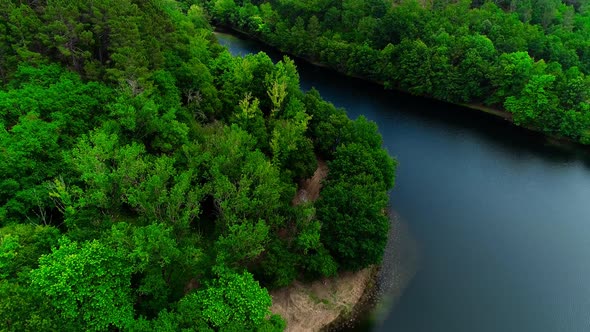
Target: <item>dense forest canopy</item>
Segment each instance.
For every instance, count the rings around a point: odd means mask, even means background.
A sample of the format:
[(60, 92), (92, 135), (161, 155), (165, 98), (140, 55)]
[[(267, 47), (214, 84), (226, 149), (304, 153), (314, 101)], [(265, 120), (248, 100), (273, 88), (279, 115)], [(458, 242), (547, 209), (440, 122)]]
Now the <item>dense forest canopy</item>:
[(541, 130), (547, 134), (567, 137), (585, 144), (590, 144), (590, 106), (589, 102), (590, 80), (590, 3), (585, 0), (499, 0), (495, 1), (471, 0), (314, 0), (199, 0), (217, 24), (230, 26), (247, 32), (282, 50), (329, 66), (339, 71), (383, 83), (386, 87), (404, 90), (417, 95), (427, 96), (450, 102), (483, 105), (509, 112), (516, 124)]
[[(170, 331), (189, 330), (282, 330), (285, 321), (269, 312), (271, 299), (266, 289), (288, 285), (294, 280), (336, 275), (340, 270), (356, 270), (381, 261), (389, 224), (385, 214), (388, 198), (386, 193), (394, 184), (395, 162), (384, 152), (376, 125), (362, 117), (352, 122), (342, 110), (322, 100), (317, 91), (301, 92), (296, 67), (287, 57), (275, 64), (264, 52), (239, 59), (217, 44), (203, 7), (169, 0), (22, 1), (0, 0), (0, 245), (0, 325), (2, 331), (97, 330)], [(309, 178), (316, 170), (318, 157), (327, 161), (330, 171), (317, 202), (291, 203), (301, 180)]]

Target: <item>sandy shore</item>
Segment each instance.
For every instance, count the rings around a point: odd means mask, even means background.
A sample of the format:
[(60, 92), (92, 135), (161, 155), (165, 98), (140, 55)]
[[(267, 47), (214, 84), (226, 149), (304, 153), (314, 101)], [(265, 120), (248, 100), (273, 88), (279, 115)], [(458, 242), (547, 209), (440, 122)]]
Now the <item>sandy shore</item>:
[(357, 303), (361, 298), (365, 290), (366, 285), (369, 284), (373, 275), (372, 268), (367, 268), (357, 272), (345, 272), (336, 277), (315, 281), (311, 283), (296, 282), (288, 287), (270, 292), (273, 299), (271, 311), (282, 316), (287, 322), (286, 332), (318, 331), (325, 327), (341, 316), (350, 314)]
[(345, 272), (336, 277), (323, 279), (310, 283), (296, 282), (288, 287), (272, 291), (273, 304), (271, 308), (272, 312), (281, 315), (287, 322), (286, 332), (302, 332), (326, 330), (345, 330), (357, 326), (380, 325), (398, 301), (416, 273), (419, 259), (419, 250), (416, 242), (409, 232), (408, 226), (393, 211), (390, 216), (392, 225), (382, 264), (376, 272), (377, 267), (370, 267), (357, 272)]
[[(286, 331), (293, 332), (319, 331), (323, 329), (343, 329), (354, 326), (372, 316), (377, 324), (397, 301), (416, 272), (417, 260), (417, 246), (407, 227), (395, 212), (390, 212), (391, 227), (381, 268), (370, 267), (357, 272), (342, 272), (337, 277), (325, 278), (310, 283), (294, 282), (291, 286), (269, 292), (273, 300), (271, 311), (282, 316), (287, 322)], [(327, 164), (322, 160), (318, 160), (318, 167), (312, 177), (301, 182), (297, 193), (292, 202), (295, 205), (310, 201), (315, 201), (319, 196), (322, 180), (329, 174)]]
[[(288, 287), (272, 291), (271, 295), (273, 300), (271, 311), (282, 316), (287, 322), (286, 332), (318, 331), (331, 323), (343, 314), (351, 313), (354, 307), (358, 303), (365, 291), (366, 285), (370, 283), (375, 274), (373, 268), (367, 268), (357, 272), (344, 272), (335, 277), (322, 279), (309, 283), (304, 283), (297, 281)], [(314, 201), (318, 199), (323, 179), (328, 175), (327, 163), (318, 158), (318, 167), (312, 177), (301, 182), (297, 193), (292, 202), (295, 205), (310, 201)]]

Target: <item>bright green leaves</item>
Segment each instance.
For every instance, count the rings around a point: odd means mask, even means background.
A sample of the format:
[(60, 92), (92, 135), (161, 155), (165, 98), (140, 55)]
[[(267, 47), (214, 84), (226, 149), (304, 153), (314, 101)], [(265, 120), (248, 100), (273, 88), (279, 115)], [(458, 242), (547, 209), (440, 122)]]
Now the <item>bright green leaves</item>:
[(17, 252), (21, 247), (18, 236), (7, 235), (0, 239), (0, 279), (4, 279), (8, 277), (15, 270), (13, 261), (14, 262), (17, 256)]
[[(169, 153), (188, 142), (188, 133), (189, 129), (186, 123), (179, 121), (178, 110), (179, 105), (178, 92), (175, 88), (171, 88), (172, 91), (166, 91), (166, 86), (159, 86), (158, 90), (145, 92), (133, 97), (129, 91), (120, 95), (116, 102), (109, 105), (111, 121), (109, 125), (121, 131), (122, 136), (141, 142), (155, 150), (162, 152)], [(168, 74), (162, 73), (162, 81), (166, 78), (171, 79)], [(172, 83), (159, 81), (163, 85)]]
[(178, 303), (175, 311), (162, 310), (156, 319), (149, 321), (139, 319), (131, 330), (138, 331), (220, 331), (281, 331), (286, 327), (284, 322), (278, 315), (271, 315), (269, 308), (271, 304), (271, 298), (267, 291), (258, 284), (249, 272), (234, 272), (226, 270), (220, 270), (212, 281), (207, 283), (202, 289), (184, 296)]
[(0, 151), (3, 151), (3, 158), (0, 158), (0, 173), (4, 175), (0, 181), (0, 199), (3, 203), (0, 207), (0, 220), (7, 220), (28, 215), (39, 223), (49, 223), (51, 218), (46, 209), (49, 204), (49, 199), (44, 182), (50, 178), (56, 176), (63, 165), (59, 149), (57, 124), (41, 121), (36, 114), (30, 114), (21, 118), (19, 122), (8, 131), (0, 124)]
[(187, 284), (193, 278), (202, 273), (201, 269), (203, 254), (199, 246), (200, 238), (192, 234), (175, 232), (174, 228), (161, 223), (154, 223), (146, 226), (140, 227), (125, 223), (118, 223), (113, 226), (109, 237), (105, 240), (110, 246), (124, 250), (127, 254), (126, 260), (133, 270), (135, 283), (134, 293), (138, 298), (135, 308), (137, 314), (144, 315), (151, 317), (157, 315), (159, 311), (166, 307), (171, 299), (178, 299), (183, 293)]
[(270, 230), (279, 228), (285, 222), (284, 211), (290, 198), (294, 193), (293, 186), (283, 181), (277, 167), (269, 162), (263, 153), (257, 150), (253, 150), (253, 138), (236, 126), (222, 128), (211, 136), (205, 147), (211, 155), (210, 166), (208, 171), (210, 178), (210, 194), (214, 202), (218, 217), (216, 221), (219, 237), (216, 243), (218, 264), (232, 266), (243, 264), (256, 258), (264, 249), (270, 235)]
[(226, 271), (222, 271), (218, 277), (209, 285), (203, 290), (189, 296), (194, 296), (199, 310), (201, 310), (202, 316), (212, 328), (218, 329), (223, 331), (238, 330), (253, 330), (263, 325), (265, 321), (270, 314), (269, 308), (271, 304), (271, 298), (267, 291), (259, 286), (258, 282), (254, 280), (252, 275), (248, 272), (238, 273)]
[(235, 263), (243, 263), (254, 259), (260, 255), (265, 249), (269, 240), (269, 226), (262, 220), (254, 223), (247, 221), (236, 221), (229, 226), (225, 234), (222, 234), (216, 242), (216, 248), (218, 252), (217, 260), (217, 264), (223, 264), (231, 266)]
[(258, 99), (252, 99), (251, 95), (247, 94), (239, 104), (239, 109), (235, 117), (235, 122), (238, 126), (252, 135), (256, 140), (256, 146), (262, 151), (268, 151), (268, 135), (264, 115), (259, 107), (260, 103)]
[(68, 158), (73, 168), (80, 174), (80, 179), (84, 182), (83, 191), (78, 201), (78, 208), (96, 208), (113, 217), (122, 212), (123, 204), (127, 204), (138, 213), (145, 222), (152, 221), (164, 221), (178, 228), (187, 228), (190, 224), (200, 213), (200, 203), (203, 193), (199, 186), (194, 183), (196, 175), (193, 170), (182, 171), (175, 168), (175, 159), (167, 156), (155, 157), (149, 155), (141, 144), (133, 143), (129, 145), (121, 146), (116, 135), (109, 135), (101, 131), (97, 131), (80, 141)]
[[(111, 89), (97, 83), (83, 83), (76, 74), (65, 72), (57, 66), (42, 66), (38, 68), (23, 66), (16, 72), (12, 90), (0, 91), (0, 148), (4, 153), (4, 157), (0, 161), (0, 172), (5, 176), (0, 182), (0, 200), (4, 206), (0, 208), (8, 218), (25, 215), (42, 223), (49, 223), (51, 218), (59, 218), (51, 215), (49, 198), (45, 182), (67, 171), (63, 161), (61, 150), (70, 148), (78, 138), (102, 119), (100, 111)], [(63, 91), (69, 91), (64, 96)]]
[(213, 196), (219, 209), (221, 221), (227, 224), (237, 220), (247, 219), (255, 222), (260, 218), (271, 224), (281, 224), (281, 218), (277, 213), (286, 202), (281, 198), (289, 197), (293, 192), (292, 186), (284, 183), (280, 178), (280, 174), (277, 168), (269, 162), (261, 151), (252, 151), (253, 141), (248, 134), (236, 126), (232, 126), (213, 136), (207, 143), (213, 156), (211, 161), (210, 172)]
[(226, 24), (232, 21), (238, 8), (234, 0), (215, 0), (213, 6), (212, 13), (216, 20), (217, 20), (222, 24)]
[(41, 257), (39, 268), (31, 272), (31, 278), (32, 286), (45, 295), (50, 304), (64, 320), (75, 322), (82, 328), (89, 330), (104, 330), (110, 327), (125, 328), (133, 319), (133, 302), (130, 291), (132, 267), (125, 261), (125, 254), (122, 250), (110, 248), (98, 241), (88, 242), (80, 245), (65, 238), (60, 241), (60, 247), (48, 255)]
[(513, 53), (503, 53), (498, 59), (498, 70), (491, 74), (492, 84), (497, 90), (494, 94), (495, 101), (503, 99), (518, 94), (524, 87), (532, 74), (534, 64), (534, 60), (525, 52), (517, 52)]
[(178, 172), (174, 167), (174, 159), (166, 157), (161, 157), (151, 162), (147, 169), (135, 186), (131, 185), (124, 190), (125, 199), (128, 204), (136, 209), (140, 215), (149, 220), (158, 220), (167, 222), (181, 228), (187, 228), (193, 220), (197, 218), (200, 213), (200, 202), (203, 195), (203, 191), (193, 183), (194, 175), (194, 171), (190, 170), (182, 172)]
[[(80, 179), (86, 183), (88, 187), (81, 201), (81, 207), (90, 205), (107, 210), (112, 210), (119, 204), (117, 188), (114, 180), (123, 180), (123, 176), (124, 178), (132, 181), (145, 167), (141, 160), (137, 161), (138, 157), (142, 154), (144, 150), (142, 146), (136, 144), (120, 149), (118, 141), (118, 137), (113, 134), (109, 135), (101, 131), (93, 133), (89, 138), (83, 137), (67, 158), (69, 162), (80, 174)], [(110, 165), (120, 165), (121, 162), (130, 169), (111, 168)]]
[(38, 258), (51, 252), (51, 248), (57, 244), (60, 235), (58, 229), (51, 227), (20, 224), (0, 228), (0, 324), (4, 329), (12, 331), (37, 330), (47, 330), (56, 329), (53, 318), (46, 306), (42, 295), (29, 287), (30, 281), (29, 272), (38, 266)]
[(272, 111), (273, 114), (280, 110), (283, 102), (287, 95), (286, 91), (287, 85), (286, 87), (286, 82), (279, 82), (278, 80), (274, 80), (271, 85), (268, 91), (268, 95), (271, 101), (273, 106)]
[[(300, 95), (299, 75), (297, 69), (293, 60), (284, 55), (283, 59), (276, 64), (273, 73), (265, 78), (267, 89), (272, 89), (276, 82), (279, 85), (285, 85), (284, 89), (285, 89), (284, 93), (287, 93), (288, 98), (299, 97)], [(277, 86), (279, 93), (275, 96), (280, 96), (283, 94), (283, 87)]]
[(555, 77), (551, 75), (534, 75), (525, 86), (519, 97), (512, 96), (507, 98), (505, 102), (506, 109), (511, 112), (515, 123), (521, 125), (536, 125), (536, 120), (543, 117), (543, 113), (555, 111), (557, 104), (557, 100), (554, 95), (548, 93), (552, 87)]
[(294, 179), (302, 179), (312, 176), (317, 164), (314, 156), (312, 152), (313, 146), (309, 140), (305, 135), (308, 127), (308, 123), (311, 117), (304, 112), (303, 109), (299, 109), (292, 119), (279, 120), (275, 121), (270, 142), (271, 151), (273, 155), (273, 163), (279, 167), (285, 168), (290, 172), (289, 176)]

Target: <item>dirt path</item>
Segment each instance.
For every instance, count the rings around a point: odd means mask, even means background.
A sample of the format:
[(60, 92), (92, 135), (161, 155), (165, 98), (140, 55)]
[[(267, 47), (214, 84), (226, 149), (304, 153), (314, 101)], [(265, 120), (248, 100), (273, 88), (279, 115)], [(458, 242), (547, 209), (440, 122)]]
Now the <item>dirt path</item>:
[(323, 179), (327, 176), (328, 172), (328, 168), (326, 162), (318, 158), (318, 167), (311, 178), (304, 180), (300, 183), (300, 187), (296, 195), (292, 201), (292, 205), (297, 205), (309, 201), (314, 201), (318, 199), (321, 188), (321, 183)]
[[(294, 282), (291, 286), (272, 291), (271, 295), (273, 299), (272, 312), (281, 315), (287, 322), (286, 332), (318, 331), (332, 322), (342, 314), (351, 312), (354, 306), (360, 299), (371, 276), (371, 269), (367, 268), (358, 272), (345, 272), (336, 277), (326, 278), (310, 283)], [(328, 175), (328, 168), (325, 161), (318, 159), (318, 167), (312, 177), (300, 183), (300, 187), (292, 201), (293, 206), (305, 202), (318, 200), (322, 181)]]

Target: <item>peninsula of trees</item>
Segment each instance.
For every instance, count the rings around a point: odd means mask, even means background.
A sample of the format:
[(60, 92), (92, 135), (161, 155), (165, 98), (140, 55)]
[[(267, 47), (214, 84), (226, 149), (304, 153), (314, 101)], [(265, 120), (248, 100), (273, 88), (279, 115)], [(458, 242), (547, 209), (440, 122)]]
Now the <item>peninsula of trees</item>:
[(590, 71), (590, 2), (585, 0), (339, 0), (199, 0), (217, 24), (229, 26), (246, 32), (284, 51), (328, 66), (338, 71), (382, 83), (386, 88), (393, 88), (454, 103), (488, 107), (508, 112), (516, 124), (542, 131), (548, 135), (565, 137), (584, 144), (590, 144), (590, 106), (589, 101), (590, 81), (587, 76)]
[[(24, 1), (0, 0), (0, 259), (0, 331), (191, 331), (282, 330), (285, 321), (270, 313), (268, 289), (290, 284), (294, 279), (311, 279), (338, 274), (339, 269), (357, 270), (380, 261), (390, 225), (384, 212), (388, 202), (387, 192), (394, 184), (395, 163), (383, 149), (376, 125), (362, 117), (352, 122), (343, 111), (322, 100), (317, 91), (301, 92), (295, 64), (287, 58), (275, 64), (265, 53), (237, 58), (217, 43), (202, 7), (165, 0)], [(328, 162), (329, 172), (318, 201), (292, 205), (299, 182), (313, 175), (318, 157)], [(233, 18), (239, 9), (231, 7), (227, 13)], [(222, 4), (214, 6), (224, 14)]]

